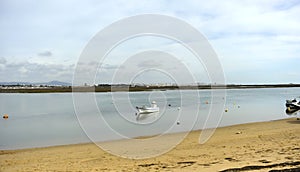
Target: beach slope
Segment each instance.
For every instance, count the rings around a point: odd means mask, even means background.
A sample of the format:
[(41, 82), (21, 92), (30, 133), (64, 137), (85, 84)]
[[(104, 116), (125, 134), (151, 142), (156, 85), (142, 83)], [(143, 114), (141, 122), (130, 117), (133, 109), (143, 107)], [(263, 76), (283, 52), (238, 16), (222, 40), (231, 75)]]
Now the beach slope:
[(209, 141), (204, 144), (199, 144), (198, 142), (200, 131), (195, 131), (190, 133), (185, 140), (169, 152), (158, 157), (148, 159), (138, 160), (127, 159), (115, 156), (105, 152), (93, 144), (81, 144), (40, 148), (18, 150), (0, 151), (0, 171), (258, 171), (275, 171), (281, 169), (300, 170), (300, 120), (292, 118), (281, 120), (237, 125), (228, 127), (218, 128)]

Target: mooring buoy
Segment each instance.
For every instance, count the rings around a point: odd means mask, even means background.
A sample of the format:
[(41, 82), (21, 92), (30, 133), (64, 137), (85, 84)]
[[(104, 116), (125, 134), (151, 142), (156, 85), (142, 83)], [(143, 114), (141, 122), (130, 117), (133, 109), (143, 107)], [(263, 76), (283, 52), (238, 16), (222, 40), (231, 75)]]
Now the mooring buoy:
[(8, 114), (4, 114), (3, 117), (4, 119), (8, 119)]

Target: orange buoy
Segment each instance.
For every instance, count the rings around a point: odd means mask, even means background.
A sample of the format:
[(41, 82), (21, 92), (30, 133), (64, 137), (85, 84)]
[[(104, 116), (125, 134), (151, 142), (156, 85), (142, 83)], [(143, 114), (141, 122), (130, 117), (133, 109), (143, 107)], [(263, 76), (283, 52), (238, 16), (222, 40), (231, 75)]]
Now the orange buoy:
[(4, 119), (8, 119), (8, 114), (4, 114), (3, 117)]

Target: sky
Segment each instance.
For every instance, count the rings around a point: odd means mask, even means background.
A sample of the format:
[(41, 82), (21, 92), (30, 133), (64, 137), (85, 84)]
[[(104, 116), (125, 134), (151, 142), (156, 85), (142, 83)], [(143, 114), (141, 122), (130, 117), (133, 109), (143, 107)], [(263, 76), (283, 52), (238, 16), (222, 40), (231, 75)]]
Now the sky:
[[(300, 0), (227, 0), (223, 1), (213, 0), (208, 1), (204, 0), (155, 0), (151, 1), (139, 0), (93, 1), (67, 0), (63, 1), (55, 0), (42, 1), (34, 0), (0, 0), (0, 82), (20, 81), (29, 82), (44, 82), (54, 80), (72, 82), (74, 71), (81, 53), (90, 40), (102, 29), (119, 20), (131, 16), (143, 14), (157, 14), (166, 15), (178, 18), (188, 23), (194, 27), (206, 37), (218, 55), (219, 60), (222, 66), (227, 83), (241, 84), (282, 83), (300, 83)], [(106, 60), (96, 82), (106, 83), (110, 81), (114, 70), (122, 63), (122, 59), (129, 50), (134, 54), (136, 45), (145, 48), (154, 47), (163, 50), (169, 49), (172, 53), (179, 50), (168, 41), (161, 38), (153, 38), (145, 37), (140, 40), (130, 41), (116, 48), (112, 53), (110, 59)], [(179, 57), (195, 75), (198, 82), (205, 83), (209, 82), (203, 67), (186, 54), (180, 54), (185, 51), (182, 47), (181, 50)], [(144, 75), (140, 81), (137, 77), (136, 82), (172, 82), (165, 80), (166, 76), (156, 71)]]

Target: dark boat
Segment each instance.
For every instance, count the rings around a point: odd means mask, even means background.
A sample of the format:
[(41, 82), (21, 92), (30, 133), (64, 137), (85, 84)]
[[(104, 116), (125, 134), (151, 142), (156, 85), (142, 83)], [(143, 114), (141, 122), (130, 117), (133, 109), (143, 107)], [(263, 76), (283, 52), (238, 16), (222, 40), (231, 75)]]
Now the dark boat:
[(300, 109), (300, 101), (295, 98), (296, 99), (290, 100), (286, 100), (286, 105), (287, 109), (296, 109), (294, 110)]
[(287, 108), (286, 110), (286, 114), (289, 115), (296, 115), (300, 110), (300, 109), (295, 109)]

